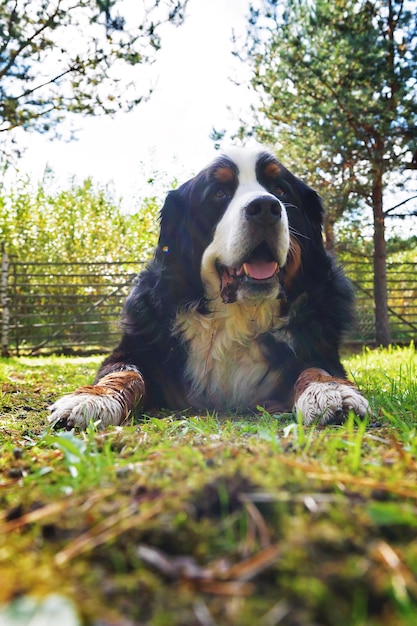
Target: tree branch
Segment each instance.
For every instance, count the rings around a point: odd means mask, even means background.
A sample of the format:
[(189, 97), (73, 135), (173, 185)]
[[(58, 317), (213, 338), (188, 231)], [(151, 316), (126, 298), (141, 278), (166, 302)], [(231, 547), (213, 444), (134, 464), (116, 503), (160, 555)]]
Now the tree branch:
[(10, 53), (9, 61), (0, 71), (0, 79), (6, 76), (11, 67), (14, 65), (16, 60), (25, 49), (46, 29), (51, 27), (51, 22), (56, 16), (59, 10), (62, 0), (58, 0), (57, 4), (56, 9), (52, 15), (48, 18), (42, 26), (23, 42), (19, 48), (15, 51)]
[(15, 4), (11, 12), (8, 23), (8, 37), (4, 39), (4, 40), (3, 44), (0, 49), (0, 53), (2, 53), (6, 50), (11, 38), (10, 34), (12, 29), (12, 25), (15, 17), (17, 8), (18, 0), (15, 0)]
[(414, 195), (390, 208), (385, 211), (385, 215), (388, 215), (393, 211), (399, 207), (407, 203), (412, 200), (417, 198), (417, 195)]

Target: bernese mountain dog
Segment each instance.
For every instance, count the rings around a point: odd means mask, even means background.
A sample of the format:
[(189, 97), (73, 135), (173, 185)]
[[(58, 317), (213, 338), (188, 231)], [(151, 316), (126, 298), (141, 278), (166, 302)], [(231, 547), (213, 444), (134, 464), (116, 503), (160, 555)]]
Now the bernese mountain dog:
[(153, 258), (141, 274), (126, 301), (123, 317), (124, 333), (119, 345), (100, 367), (94, 384), (82, 387), (56, 401), (51, 407), (50, 421), (58, 426), (85, 428), (91, 421), (99, 421), (101, 427), (120, 424), (135, 410), (170, 409), (177, 410), (253, 412), (263, 406), (267, 411), (300, 413), (305, 424), (337, 424), (343, 422), (350, 410), (362, 418), (369, 412), (368, 402), (347, 378), (339, 356), (340, 341), (352, 321), (353, 295), (351, 284), (324, 248), (322, 237), (323, 208), (318, 194), (287, 170), (269, 151), (234, 148), (218, 158), (195, 177), (168, 194), (160, 215), (160, 236)]

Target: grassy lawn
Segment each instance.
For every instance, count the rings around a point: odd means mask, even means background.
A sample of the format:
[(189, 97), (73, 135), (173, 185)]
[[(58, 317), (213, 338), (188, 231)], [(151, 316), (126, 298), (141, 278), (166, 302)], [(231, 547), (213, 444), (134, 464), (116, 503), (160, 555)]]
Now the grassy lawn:
[(0, 435), (0, 623), (5, 626), (49, 625), (140, 626), (275, 626), (415, 626), (417, 618), (417, 353), (411, 348), (370, 351), (345, 358), (345, 366), (372, 404), (374, 416), (369, 423), (357, 423), (352, 416), (344, 426), (325, 429), (304, 428), (288, 415), (208, 415), (182, 414), (144, 417), (124, 427), (102, 432), (73, 433), (49, 431), (45, 406), (58, 396), (91, 379), (101, 358), (21, 358), (0, 360), (1, 403)]

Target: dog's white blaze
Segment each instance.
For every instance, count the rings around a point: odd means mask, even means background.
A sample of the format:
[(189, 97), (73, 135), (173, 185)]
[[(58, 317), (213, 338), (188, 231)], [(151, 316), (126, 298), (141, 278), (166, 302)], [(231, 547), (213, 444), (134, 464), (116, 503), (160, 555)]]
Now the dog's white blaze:
[(191, 385), (191, 401), (194, 406), (218, 408), (255, 407), (267, 399), (279, 382), (279, 372), (271, 370), (256, 340), (260, 334), (274, 329), (278, 330), (285, 323), (279, 316), (279, 302), (275, 300), (266, 300), (256, 304), (248, 305), (234, 303), (224, 304), (219, 300), (211, 304), (215, 313), (208, 315), (202, 315), (195, 311), (182, 311), (177, 314), (175, 330), (188, 344), (188, 357), (186, 367), (186, 374)]
[[(214, 295), (218, 291), (219, 281), (215, 265), (216, 260), (228, 267), (233, 267), (246, 251), (250, 251), (253, 244), (244, 209), (249, 202), (258, 198), (270, 196), (272, 200), (279, 200), (259, 183), (256, 177), (256, 164), (260, 152), (249, 152), (236, 149), (225, 153), (237, 166), (239, 183), (236, 191), (224, 214), (217, 225), (212, 241), (203, 254), (201, 268), (202, 279), (208, 296)], [(282, 214), (277, 228), (276, 251), (279, 266), (282, 267), (285, 263), (290, 244), (288, 218), (284, 205), (281, 202)]]

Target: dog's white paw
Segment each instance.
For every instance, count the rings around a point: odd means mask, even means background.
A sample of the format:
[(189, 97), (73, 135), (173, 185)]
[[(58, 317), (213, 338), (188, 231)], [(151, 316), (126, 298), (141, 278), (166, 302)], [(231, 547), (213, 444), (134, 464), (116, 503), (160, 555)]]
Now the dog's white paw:
[(344, 422), (349, 411), (353, 411), (359, 417), (364, 418), (370, 411), (369, 403), (354, 386), (336, 381), (327, 381), (323, 382), (311, 382), (297, 399), (294, 405), (293, 411), (296, 415), (301, 413), (305, 425), (316, 423), (323, 426), (330, 424), (340, 424)]
[(114, 395), (95, 395), (88, 393), (73, 393), (61, 397), (55, 403), (48, 407), (51, 414), (48, 419), (51, 424), (57, 428), (65, 428), (69, 430), (75, 427), (81, 429), (86, 429), (90, 422), (98, 423), (98, 428), (105, 428), (110, 425), (119, 425), (126, 416), (124, 412), (121, 404)]

